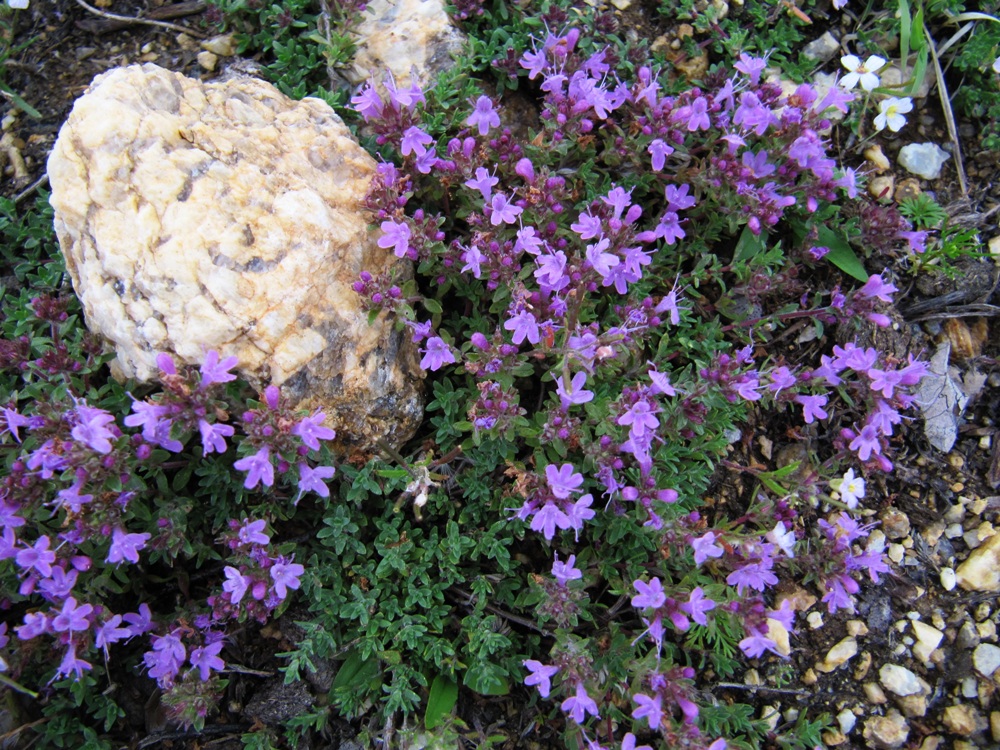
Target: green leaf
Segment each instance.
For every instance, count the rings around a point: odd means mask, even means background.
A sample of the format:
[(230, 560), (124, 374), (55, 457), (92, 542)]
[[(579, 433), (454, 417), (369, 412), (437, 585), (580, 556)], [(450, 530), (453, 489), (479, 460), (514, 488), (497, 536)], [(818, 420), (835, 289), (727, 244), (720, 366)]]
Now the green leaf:
[(423, 306), (430, 314), (441, 314), (443, 310), (441, 303), (434, 299), (425, 297), (422, 301)]
[(827, 260), (849, 275), (860, 281), (865, 282), (869, 279), (862, 263), (854, 251), (842, 236), (826, 226), (818, 228), (818, 243), (831, 249), (826, 257)]
[(445, 717), (451, 713), (457, 703), (458, 691), (458, 686), (456, 682), (442, 675), (438, 675), (434, 679), (430, 688), (424, 720), (426, 729), (432, 730), (441, 725)]
[(465, 685), (479, 694), (489, 696), (500, 696), (509, 694), (510, 690), (509, 682), (498, 665), (487, 662), (483, 662), (468, 669), (465, 674), (464, 681)]
[(734, 264), (739, 262), (748, 260), (758, 255), (764, 250), (766, 241), (766, 234), (755, 235), (748, 227), (744, 227), (736, 246), (733, 259)]
[(358, 690), (369, 685), (377, 676), (379, 671), (379, 660), (375, 657), (364, 658), (358, 649), (352, 649), (338, 671), (331, 687), (331, 691), (346, 690)]

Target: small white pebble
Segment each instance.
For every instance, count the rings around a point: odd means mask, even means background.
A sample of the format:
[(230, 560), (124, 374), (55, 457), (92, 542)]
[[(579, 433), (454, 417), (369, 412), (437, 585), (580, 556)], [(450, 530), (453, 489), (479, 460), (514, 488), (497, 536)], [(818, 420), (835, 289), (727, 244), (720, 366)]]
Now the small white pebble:
[(891, 561), (898, 564), (902, 561), (905, 551), (902, 545), (897, 543), (889, 544), (887, 555)]
[(911, 611), (906, 614), (906, 617), (911, 620), (920, 620), (921, 616), (919, 612)]
[(951, 567), (941, 568), (940, 575), (940, 581), (943, 588), (947, 591), (951, 591), (955, 589), (957, 583), (957, 579), (955, 571)]
[(961, 681), (961, 688), (963, 697), (967, 699), (977, 698), (978, 694), (977, 680), (974, 676), (970, 676)]
[(841, 730), (845, 735), (851, 732), (855, 725), (857, 718), (853, 712), (845, 708), (836, 717)]
[(913, 638), (909, 636), (905, 636), (902, 640), (903, 643), (907, 646), (912, 646), (915, 642)]
[(817, 629), (823, 626), (823, 618), (821, 613), (817, 611), (812, 611), (807, 616), (807, 622), (811, 629)]
[(961, 525), (962, 524), (954, 523), (945, 528), (945, 534), (946, 538), (953, 539), (963, 535), (964, 530)]

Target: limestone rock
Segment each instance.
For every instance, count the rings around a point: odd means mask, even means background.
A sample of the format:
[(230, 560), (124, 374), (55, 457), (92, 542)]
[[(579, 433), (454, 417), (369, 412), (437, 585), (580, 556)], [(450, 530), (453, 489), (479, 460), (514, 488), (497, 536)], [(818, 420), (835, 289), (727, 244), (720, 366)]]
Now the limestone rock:
[(971, 552), (968, 558), (960, 565), (956, 571), (959, 586), (968, 591), (978, 591), (993, 592), (1000, 591), (1000, 534), (996, 534)]
[(941, 169), (945, 162), (950, 158), (950, 154), (946, 152), (934, 143), (914, 143), (905, 145), (900, 151), (898, 157), (899, 164), (911, 173), (929, 180), (936, 179), (940, 176)]
[(377, 245), (361, 203), (376, 165), (327, 104), (315, 99), (293, 102), (264, 81), (247, 77), (208, 85), (152, 65), (117, 68), (97, 78), (65, 122), (48, 162), (57, 234), (89, 327), (110, 341), (118, 355), (112, 369), (116, 377), (148, 381), (158, 374), (154, 356), (163, 351), (186, 363), (201, 362), (208, 348), (239, 358), (241, 374), (258, 387), (273, 382), (299, 409), (322, 409), (345, 442), (368, 447), (381, 437), (398, 446), (414, 432), (423, 413), (418, 352), (409, 335), (396, 330), (385, 313), (370, 326), (351, 285), (363, 269), (376, 274), (395, 268), (404, 278), (412, 270)]
[(892, 664), (887, 664), (882, 666), (879, 672), (880, 681), (886, 689), (898, 696), (905, 696), (917, 694), (922, 691), (922, 687), (916, 674), (906, 668)]
[(830, 649), (823, 661), (816, 665), (815, 669), (821, 672), (828, 673), (833, 671), (845, 663), (856, 655), (858, 651), (858, 645), (856, 639), (852, 637), (846, 637)]
[(974, 649), (972, 658), (975, 669), (986, 677), (992, 677), (996, 671), (1000, 668), (1000, 648), (995, 645), (986, 643), (982, 643)]
[(880, 748), (882, 750), (897, 750), (903, 746), (909, 734), (909, 727), (905, 718), (896, 709), (892, 709), (883, 717), (872, 717), (865, 722), (863, 734), (870, 747)]
[(361, 83), (373, 76), (379, 80), (386, 71), (391, 72), (400, 87), (408, 86), (413, 80), (411, 76), (415, 73), (417, 83), (424, 84), (452, 66), (454, 57), (462, 51), (465, 42), (464, 37), (452, 24), (446, 12), (443, 0), (374, 0), (368, 3), (362, 19), (355, 30), (358, 49), (348, 76), (353, 83)]
[(961, 704), (947, 707), (943, 713), (942, 724), (950, 731), (959, 736), (969, 736), (985, 728), (986, 724), (985, 720), (979, 712), (972, 706)]
[(912, 649), (914, 656), (922, 662), (929, 662), (931, 654), (940, 644), (944, 636), (943, 632), (924, 623), (918, 620), (912, 622), (913, 632), (916, 637), (916, 641)]

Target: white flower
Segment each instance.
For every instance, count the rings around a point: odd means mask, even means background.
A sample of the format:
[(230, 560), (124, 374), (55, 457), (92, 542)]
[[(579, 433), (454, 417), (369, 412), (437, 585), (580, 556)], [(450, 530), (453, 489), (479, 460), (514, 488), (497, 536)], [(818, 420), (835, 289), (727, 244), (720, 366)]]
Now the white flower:
[(905, 113), (911, 112), (913, 108), (912, 101), (909, 97), (903, 98), (890, 97), (879, 102), (880, 114), (875, 117), (874, 122), (877, 132), (887, 127), (894, 132), (898, 132), (906, 123)]
[(835, 10), (840, 10), (846, 6), (849, 0), (833, 0), (832, 4)]
[(859, 499), (863, 498), (865, 494), (865, 481), (859, 477), (855, 477), (854, 470), (850, 468), (839, 482), (831, 482), (831, 486), (840, 493), (841, 499), (848, 508), (853, 509), (857, 507)]
[(877, 56), (871, 56), (863, 63), (856, 55), (846, 55), (841, 58), (841, 63), (849, 72), (839, 82), (841, 86), (851, 89), (860, 82), (862, 89), (870, 91), (878, 87), (880, 81), (878, 75), (874, 72), (885, 66), (886, 60)]
[(24, 10), (28, 8), (30, 0), (7, 0), (9, 8), (20, 10)]
[(790, 530), (787, 530), (783, 522), (779, 520), (774, 529), (766, 534), (765, 538), (783, 550), (786, 556), (790, 558), (794, 558), (794, 547), (796, 540), (794, 532)]
[(993, 62), (992, 66), (992, 70), (996, 73), (1000, 74), (1000, 57), (999, 57)]

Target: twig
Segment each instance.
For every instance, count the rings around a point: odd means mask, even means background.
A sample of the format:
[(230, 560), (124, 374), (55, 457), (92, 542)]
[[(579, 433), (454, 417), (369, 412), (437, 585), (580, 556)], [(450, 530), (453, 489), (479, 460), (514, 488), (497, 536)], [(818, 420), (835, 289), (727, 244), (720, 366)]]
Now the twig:
[(103, 18), (113, 21), (123, 22), (127, 24), (134, 24), (149, 25), (183, 33), (196, 38), (205, 39), (206, 35), (183, 26), (167, 22), (135, 17), (117, 15), (105, 12), (90, 5), (84, 0), (76, 0), (77, 4), (94, 14)]
[(953, 155), (955, 160), (959, 185), (963, 195), (967, 197), (969, 193), (960, 144), (954, 115), (935, 43), (925, 24), (924, 33), (926, 37), (934, 66), (940, 101), (953, 148)]
[(31, 195), (48, 182), (48, 173), (43, 173), (37, 180), (20, 193), (15, 196), (13, 200), (16, 205), (24, 200)]
[(271, 671), (264, 671), (248, 668), (241, 665), (228, 662), (225, 672), (263, 677), (271, 677), (275, 676), (275, 672)]
[[(186, 2), (179, 2), (171, 5), (152, 8), (142, 17), (148, 20), (156, 20), (163, 21), (197, 14), (203, 12), (206, 6), (202, 0), (193, 0)], [(123, 20), (119, 21), (111, 20), (85, 20), (77, 23), (77, 27), (99, 35), (130, 27), (135, 21), (133, 20)]]
[(17, 736), (22, 732), (49, 721), (50, 717), (45, 717), (20, 726), (12, 730), (0, 735), (0, 745), (5, 744), (10, 739)]
[(136, 747), (140, 750), (151, 747), (166, 741), (189, 739), (195, 739), (210, 735), (215, 735), (233, 733), (243, 733), (249, 728), (249, 724), (229, 724), (227, 725), (207, 725), (200, 731), (183, 731), (165, 732), (149, 736), (138, 742)]
[(712, 689), (734, 689), (745, 690), (753, 692), (766, 692), (789, 695), (802, 696), (808, 696), (812, 694), (810, 690), (799, 689), (777, 688), (739, 683), (733, 683), (723, 682), (711, 684)]
[[(504, 618), (544, 635), (551, 637), (552, 633), (538, 626), (534, 622), (488, 603), (484, 605), (485, 609)], [(475, 598), (472, 593), (457, 586), (452, 586), (447, 591), (457, 597), (465, 600), (461, 603), (465, 606), (471, 607)]]

